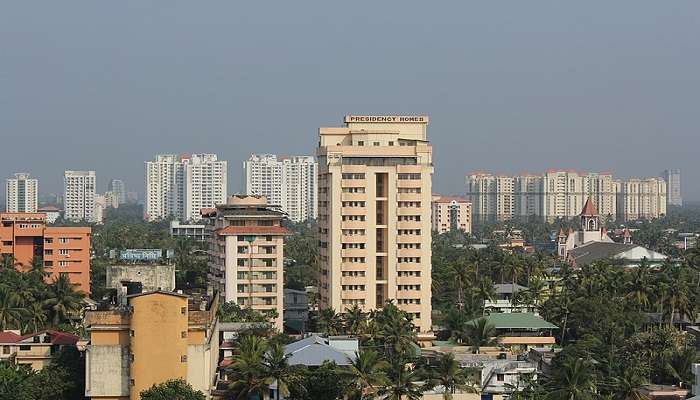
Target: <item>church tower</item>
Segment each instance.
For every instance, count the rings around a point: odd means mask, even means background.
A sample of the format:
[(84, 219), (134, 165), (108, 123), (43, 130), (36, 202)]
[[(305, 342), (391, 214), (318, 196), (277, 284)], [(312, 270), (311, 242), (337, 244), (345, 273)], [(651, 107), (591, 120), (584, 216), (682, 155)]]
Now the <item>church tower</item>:
[(599, 231), (600, 222), (597, 209), (593, 204), (590, 197), (589, 197), (586, 202), (582, 211), (580, 215), (581, 221), (581, 230), (585, 232), (588, 231)]

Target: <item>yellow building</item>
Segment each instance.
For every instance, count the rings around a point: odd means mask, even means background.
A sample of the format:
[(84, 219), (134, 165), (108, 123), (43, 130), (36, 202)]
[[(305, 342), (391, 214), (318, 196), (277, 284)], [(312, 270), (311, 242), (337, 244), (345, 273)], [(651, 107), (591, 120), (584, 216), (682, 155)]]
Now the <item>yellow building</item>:
[(319, 147), (317, 153), (319, 164), (319, 215), (321, 276), (320, 281), (321, 308), (331, 308), (342, 312), (356, 304), (367, 310), (379, 308), (388, 300), (394, 300), (398, 307), (410, 314), (423, 337), (430, 337), (431, 328), (431, 216), (432, 148), (427, 139), (428, 116), (360, 116), (350, 115), (345, 117), (345, 127), (319, 128)]
[(209, 247), (208, 251), (210, 272), (208, 278), (211, 289), (220, 293), (225, 302), (233, 301), (242, 307), (247, 307), (260, 312), (276, 310), (278, 315), (275, 321), (276, 328), (281, 331), (283, 327), (283, 284), (284, 238), (289, 231), (281, 225), (283, 213), (268, 206), (266, 196), (242, 195), (234, 195), (229, 197), (227, 204), (219, 205), (204, 216), (210, 219)]
[(216, 316), (218, 299), (209, 300), (205, 298), (195, 299), (189, 296), (173, 292), (156, 291), (128, 296), (126, 305), (110, 311), (87, 311), (85, 318), (85, 325), (90, 335), (90, 341), (86, 349), (86, 396), (92, 399), (117, 400), (139, 400), (141, 391), (170, 379), (184, 379), (196, 389), (205, 393), (209, 399), (211, 390), (215, 385), (218, 356), (218, 334)]

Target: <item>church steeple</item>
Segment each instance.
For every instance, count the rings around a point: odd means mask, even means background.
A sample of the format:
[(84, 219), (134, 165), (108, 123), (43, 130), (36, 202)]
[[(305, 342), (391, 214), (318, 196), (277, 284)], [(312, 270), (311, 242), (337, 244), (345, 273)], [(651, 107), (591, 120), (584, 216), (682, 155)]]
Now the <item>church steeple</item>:
[(586, 202), (580, 215), (581, 221), (581, 225), (582, 231), (598, 231), (600, 224), (599, 219), (598, 212), (592, 201), (590, 197), (589, 197)]

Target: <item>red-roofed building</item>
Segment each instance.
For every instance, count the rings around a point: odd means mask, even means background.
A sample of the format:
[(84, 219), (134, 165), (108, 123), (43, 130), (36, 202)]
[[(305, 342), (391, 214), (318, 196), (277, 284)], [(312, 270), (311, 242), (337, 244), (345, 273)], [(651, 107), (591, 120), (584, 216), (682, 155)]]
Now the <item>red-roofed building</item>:
[(564, 235), (561, 229), (558, 238), (558, 254), (562, 259), (567, 259), (569, 251), (589, 243), (598, 242), (613, 243), (613, 241), (608, 235), (606, 228), (601, 226), (598, 212), (590, 197), (586, 201), (584, 206), (580, 214), (581, 228), (577, 231), (573, 231), (570, 227), (568, 235)]
[(209, 239), (210, 272), (208, 278), (213, 290), (217, 290), (224, 301), (232, 301), (243, 307), (249, 307), (260, 312), (276, 310), (278, 314), (276, 325), (281, 331), (283, 324), (283, 285), (284, 237), (289, 234), (288, 230), (280, 225), (285, 214), (269, 206), (265, 196), (234, 195), (229, 197), (227, 203), (218, 206), (214, 212), (208, 213), (210, 234)]
[(35, 370), (40, 370), (46, 366), (51, 362), (52, 356), (56, 351), (65, 346), (76, 346), (79, 340), (78, 336), (64, 332), (52, 330), (45, 330), (40, 332), (19, 336), (16, 331), (8, 331), (0, 332), (0, 361), (10, 361), (18, 365), (29, 365)]
[(432, 230), (441, 234), (453, 230), (460, 230), (466, 233), (471, 233), (472, 229), (472, 214), (471, 203), (464, 198), (452, 196), (434, 196), (432, 202)]

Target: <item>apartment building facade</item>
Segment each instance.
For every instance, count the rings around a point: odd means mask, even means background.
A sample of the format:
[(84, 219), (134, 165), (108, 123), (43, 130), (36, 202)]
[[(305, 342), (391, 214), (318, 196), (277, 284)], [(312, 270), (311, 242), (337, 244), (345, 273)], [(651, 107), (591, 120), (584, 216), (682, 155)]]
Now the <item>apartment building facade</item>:
[[(645, 212), (640, 212), (635, 208), (638, 201), (632, 198), (639, 189), (637, 180), (623, 181), (615, 180), (612, 174), (607, 172), (599, 173), (578, 172), (571, 170), (550, 170), (540, 175), (527, 174), (512, 176), (497, 176), (486, 173), (476, 173), (467, 176), (467, 199), (473, 203), (474, 220), (488, 222), (504, 221), (515, 218), (524, 219), (535, 217), (550, 222), (559, 219), (570, 219), (576, 217), (589, 197), (598, 209), (603, 220), (613, 220), (617, 218), (636, 219), (641, 215), (647, 218), (656, 218), (666, 213), (664, 208), (648, 205)], [(656, 204), (665, 196), (663, 187), (652, 190), (652, 185), (647, 187), (646, 204)]]
[(347, 115), (344, 127), (323, 127), (319, 129), (319, 147), (316, 154), (319, 164), (319, 179), (320, 281), (320, 308), (333, 308), (341, 313), (356, 304), (366, 311), (380, 308), (389, 300), (411, 315), (420, 332), (419, 337), (431, 337), (431, 252), (432, 148), (427, 138), (428, 116), (363, 116)]
[(438, 196), (433, 196), (431, 217), (432, 223), (432, 231), (440, 234), (448, 232), (452, 230), (460, 230), (468, 234), (472, 232), (471, 209), (471, 203), (460, 197), (446, 196)]
[(67, 276), (72, 284), (77, 284), (77, 289), (90, 294), (91, 227), (60, 227), (46, 226), (46, 214), (40, 213), (0, 213), (0, 254), (13, 255), (20, 271), (29, 271), (35, 258), (42, 259), (47, 273), (46, 281), (50, 282), (62, 275)]
[(651, 178), (641, 179), (633, 178), (619, 183), (618, 203), (620, 204), (618, 211), (618, 218), (625, 221), (644, 219), (653, 219), (666, 215), (667, 211), (667, 185), (663, 178)]
[(162, 220), (172, 217), (182, 221), (195, 221), (200, 219), (200, 209), (205, 208), (211, 208), (226, 201), (227, 187), (227, 162), (218, 159), (216, 154), (198, 154), (186, 155), (162, 154), (156, 156), (154, 160), (146, 162), (146, 185), (145, 218), (150, 221)]
[(249, 195), (255, 195), (266, 196), (270, 205), (279, 205), (287, 214), (289, 219), (296, 222), (300, 222), (317, 218), (317, 174), (318, 164), (313, 156), (296, 156), (279, 158), (273, 154), (251, 154), (250, 158), (243, 162), (244, 186), (244, 192)]
[(278, 315), (274, 322), (278, 331), (283, 329), (283, 286), (284, 238), (288, 233), (287, 229), (281, 226), (283, 213), (268, 206), (267, 199), (263, 196), (232, 195), (225, 204), (220, 204), (206, 216), (209, 220), (209, 235), (208, 244), (209, 268), (208, 281), (211, 290), (220, 293), (222, 301), (233, 302), (242, 307), (248, 307), (259, 312), (276, 311)]
[(96, 176), (95, 171), (65, 171), (64, 176), (64, 218), (69, 221), (76, 222), (84, 221), (94, 223), (98, 222), (96, 218), (95, 209), (95, 198)]
[(667, 186), (667, 204), (674, 206), (682, 206), (683, 202), (681, 188), (681, 169), (669, 169), (664, 171), (663, 171), (661, 175), (665, 181)]
[(472, 203), (472, 212), (474, 219), (480, 222), (498, 222), (513, 219), (516, 206), (515, 200), (514, 183), (513, 177), (492, 175), (487, 173), (476, 173), (467, 176), (467, 183), (466, 200)]
[(126, 204), (126, 186), (123, 180), (117, 179), (111, 179), (108, 186), (108, 191), (113, 199), (110, 201), (114, 204), (113, 207), (116, 208), (121, 204)]
[(211, 390), (215, 387), (219, 338), (216, 315), (218, 299), (195, 298), (175, 292), (154, 291), (127, 296), (125, 306), (109, 310), (87, 311), (84, 321), (90, 339), (85, 351), (86, 369), (85, 396), (94, 400), (139, 400), (141, 391), (171, 379), (182, 379), (205, 394), (206, 398), (211, 398)]
[(8, 178), (6, 182), (6, 212), (27, 212), (32, 213), (37, 212), (38, 202), (38, 180), (31, 178), (30, 174), (26, 173), (15, 173), (13, 178)]

